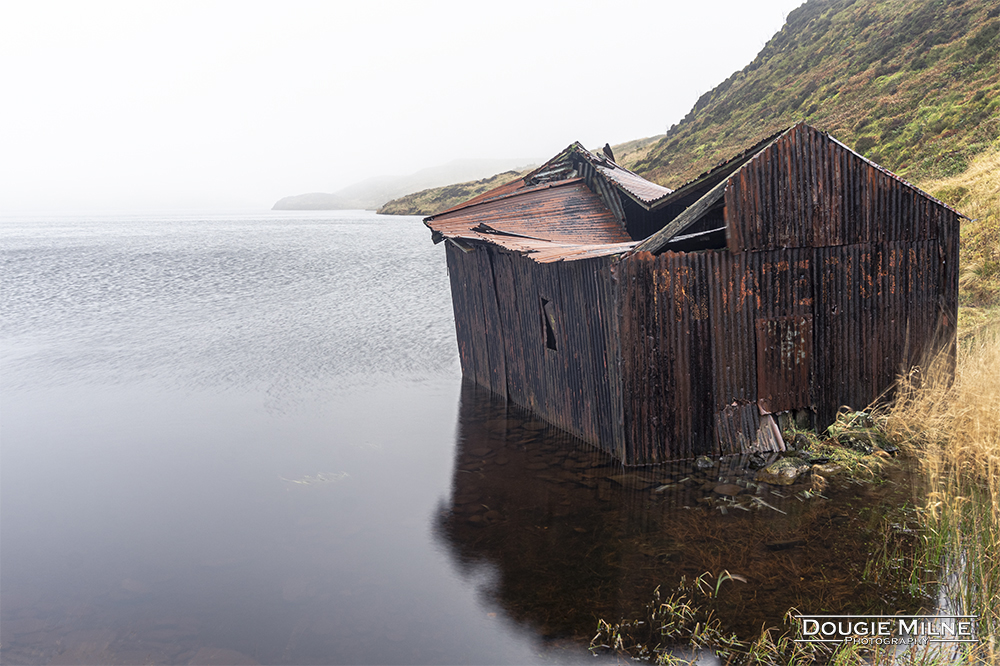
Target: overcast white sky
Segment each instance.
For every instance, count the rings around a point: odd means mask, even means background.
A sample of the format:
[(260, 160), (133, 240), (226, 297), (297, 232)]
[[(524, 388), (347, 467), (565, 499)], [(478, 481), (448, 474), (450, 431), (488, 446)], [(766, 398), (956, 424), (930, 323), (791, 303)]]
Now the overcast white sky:
[(801, 0), (721, 0), (641, 2), (509, 1), (500, 3), (327, 1), (141, 2), (3, 0), (0, 15), (0, 212), (87, 209), (267, 209), (281, 196), (316, 191), (331, 192), (369, 176), (405, 173), (464, 157), (548, 157), (576, 139), (591, 147), (661, 133), (685, 115), (699, 96), (748, 63)]

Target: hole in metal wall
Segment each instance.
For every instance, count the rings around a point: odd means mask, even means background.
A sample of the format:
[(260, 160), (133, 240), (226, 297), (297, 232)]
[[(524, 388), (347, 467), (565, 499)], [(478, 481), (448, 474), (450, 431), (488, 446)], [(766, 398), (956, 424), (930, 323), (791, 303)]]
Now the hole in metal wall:
[(557, 352), (555, 330), (555, 322), (554, 309), (551, 302), (547, 299), (541, 297), (541, 311), (546, 344), (547, 348)]

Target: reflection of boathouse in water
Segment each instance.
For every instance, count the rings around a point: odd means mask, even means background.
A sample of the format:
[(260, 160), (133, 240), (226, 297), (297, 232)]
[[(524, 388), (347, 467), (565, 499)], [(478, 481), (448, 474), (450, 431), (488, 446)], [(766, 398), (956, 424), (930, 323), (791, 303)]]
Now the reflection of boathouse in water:
[(772, 416), (788, 411), (825, 429), (841, 405), (863, 408), (892, 386), (895, 377), (936, 346), (953, 340), (956, 328), (959, 214), (825, 134), (801, 123), (758, 144), (675, 191), (656, 185), (575, 143), (531, 174), (425, 220), (436, 243), (446, 239), (461, 366), (466, 376), (630, 464), (783, 447)]
[[(904, 533), (887, 536), (882, 518), (888, 507), (898, 506), (915, 492), (905, 467), (894, 468), (892, 482), (872, 485), (832, 478), (822, 501), (802, 501), (809, 481), (774, 492), (766, 485), (754, 488), (750, 457), (774, 461), (779, 453), (725, 457), (707, 468), (686, 460), (645, 468), (623, 468), (619, 462), (466, 380), (459, 405), (451, 495), (439, 505), (434, 531), (460, 574), (477, 583), (483, 604), (548, 639), (575, 637), (584, 645), (593, 637), (598, 619), (640, 618), (658, 585), (666, 598), (686, 576), (687, 583), (706, 572), (739, 574), (739, 579), (723, 584), (712, 612), (728, 631), (749, 642), (760, 635), (761, 626), (779, 626), (789, 607), (823, 608), (829, 613), (858, 614), (880, 607), (893, 583), (864, 576), (868, 552), (857, 547), (859, 542), (892, 540), (901, 549), (912, 543)], [(924, 598), (899, 595), (893, 601), (896, 613), (917, 613)]]

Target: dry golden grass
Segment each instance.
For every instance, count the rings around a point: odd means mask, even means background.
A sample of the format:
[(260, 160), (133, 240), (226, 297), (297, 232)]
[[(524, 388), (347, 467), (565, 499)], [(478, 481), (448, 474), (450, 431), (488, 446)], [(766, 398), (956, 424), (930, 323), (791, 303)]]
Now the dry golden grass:
[(885, 427), (889, 437), (914, 447), (931, 480), (965, 485), (976, 484), (990, 500), (994, 525), (1000, 532), (1000, 325), (993, 324), (982, 328), (975, 336), (964, 340), (958, 352), (954, 381), (951, 381), (951, 359), (945, 355), (934, 359), (923, 372), (913, 374), (901, 382), (895, 404), (888, 413)]
[(996, 642), (1000, 635), (1000, 508), (1000, 322), (988, 323), (960, 343), (952, 381), (952, 359), (943, 355), (931, 361), (921, 373), (914, 373), (900, 383), (895, 404), (887, 410), (884, 423), (888, 437), (908, 447), (920, 462), (929, 491), (923, 511), (927, 565), (943, 567), (942, 584), (955, 607), (952, 612), (980, 615), (980, 636), (986, 640), (979, 649), (991, 651), (991, 656), (1000, 659)]

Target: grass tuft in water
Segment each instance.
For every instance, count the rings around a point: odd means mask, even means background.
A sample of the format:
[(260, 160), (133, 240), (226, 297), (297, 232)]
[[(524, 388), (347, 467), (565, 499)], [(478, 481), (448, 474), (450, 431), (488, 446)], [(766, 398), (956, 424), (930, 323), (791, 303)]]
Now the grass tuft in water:
[(647, 605), (644, 618), (637, 620), (624, 620), (614, 624), (599, 620), (597, 633), (591, 641), (590, 650), (595, 653), (604, 650), (610, 650), (624, 657), (652, 661), (657, 664), (687, 664), (696, 661), (700, 652), (709, 648), (725, 660), (742, 646), (734, 634), (725, 632), (711, 607), (723, 583), (743, 580), (724, 571), (713, 583), (711, 573), (702, 574), (689, 583), (683, 578), (677, 589), (664, 599), (658, 586), (653, 593), (653, 600)]

